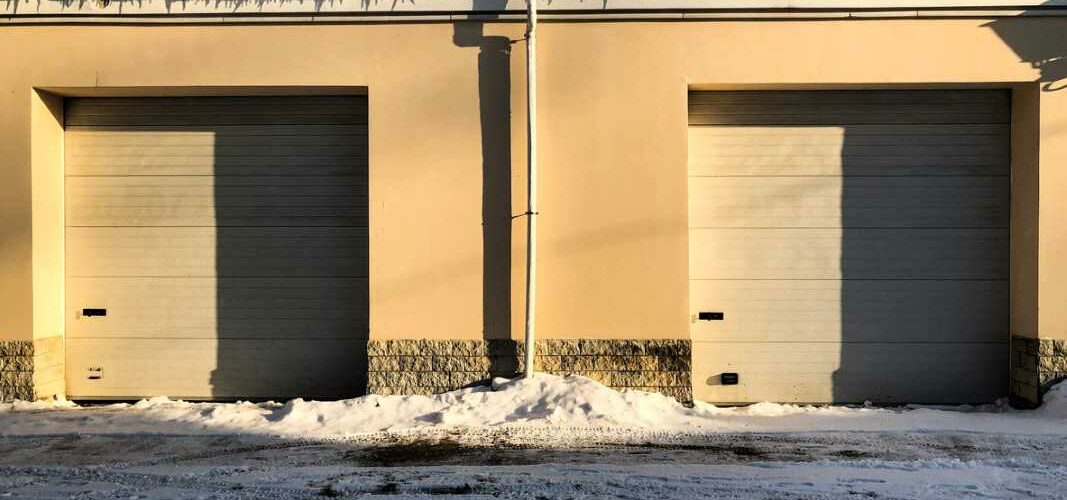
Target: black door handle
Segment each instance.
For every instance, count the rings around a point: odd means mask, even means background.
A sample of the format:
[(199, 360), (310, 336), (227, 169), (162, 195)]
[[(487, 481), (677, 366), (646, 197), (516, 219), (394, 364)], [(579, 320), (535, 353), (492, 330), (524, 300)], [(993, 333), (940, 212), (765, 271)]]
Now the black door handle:
[(87, 317), (94, 317), (98, 316), (102, 317), (107, 315), (107, 308), (83, 308), (82, 311), (82, 316)]
[(724, 312), (698, 312), (698, 320), (703, 321), (719, 321), (724, 320)]

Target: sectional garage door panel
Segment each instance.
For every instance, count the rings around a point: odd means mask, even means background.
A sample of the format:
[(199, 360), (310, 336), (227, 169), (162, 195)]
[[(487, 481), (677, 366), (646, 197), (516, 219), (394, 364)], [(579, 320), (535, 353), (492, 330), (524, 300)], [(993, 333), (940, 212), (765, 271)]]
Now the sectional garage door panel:
[[(367, 123), (323, 125), (228, 125), (224, 150), (244, 146), (259, 146), (255, 155), (217, 154), (214, 150), (216, 136), (208, 130), (176, 130), (169, 125), (131, 126), (72, 125), (68, 119), (66, 145), (79, 154), (68, 155), (65, 167), (66, 173), (77, 176), (104, 175), (168, 176), (173, 175), (242, 175), (287, 176), (297, 175), (360, 176), (366, 159)], [(147, 144), (160, 153), (150, 156), (113, 154), (118, 151), (136, 151)], [(280, 154), (276, 148), (289, 148), (289, 152), (300, 150), (297, 154)], [(207, 147), (213, 148), (209, 155), (202, 150)], [(269, 144), (264, 144), (264, 136), (269, 137)], [(174, 154), (178, 148), (186, 154)]]
[(748, 91), (726, 92), (690, 92), (689, 97), (689, 125), (771, 125), (775, 126), (804, 125), (846, 126), (857, 125), (946, 125), (1007, 124), (1010, 120), (1010, 93), (999, 90), (925, 90), (878, 91), (843, 90), (839, 91)]
[[(705, 321), (692, 324), (692, 339), (697, 342), (841, 342), (843, 330), (848, 332), (848, 340), (855, 342), (970, 343), (981, 342), (1003, 344), (1003, 332), (988, 326), (1004, 324), (1008, 319), (1006, 309), (975, 306), (1007, 302), (1009, 298), (1009, 289), (1000, 280), (851, 280), (846, 285), (840, 280), (694, 280), (690, 288), (695, 297), (712, 297), (722, 310), (728, 311), (727, 321)], [(847, 308), (843, 308), (842, 293), (849, 293)]]
[[(338, 175), (299, 175), (277, 176), (237, 175), (218, 176), (204, 175), (137, 176), (133, 175), (97, 176), (68, 176), (67, 187), (67, 220), (70, 227), (129, 226), (280, 226), (285, 227), (328, 226), (366, 226), (367, 207), (352, 205), (353, 196), (366, 197), (366, 178)], [(144, 147), (142, 154), (155, 154), (155, 148)], [(262, 201), (273, 200), (269, 205)]]
[(953, 229), (789, 228), (740, 229), (691, 229), (690, 244), (703, 250), (690, 258), (690, 274), (693, 279), (826, 279), (1007, 280), (1009, 263), (1004, 259), (1009, 249), (1008, 236), (1001, 231), (989, 229)]
[[(68, 335), (68, 388), (73, 397), (135, 397), (159, 394), (191, 398), (280, 397), (340, 397), (364, 391), (368, 305), (367, 111), (365, 96), (320, 97), (230, 97), (70, 99), (66, 103), (66, 180)], [(81, 308), (107, 308), (105, 317), (82, 317)], [(91, 380), (85, 375), (88, 366), (102, 367), (104, 377)]]
[[(257, 398), (281, 398), (302, 394), (312, 397), (335, 397), (352, 393), (352, 380), (365, 381), (365, 365), (353, 363), (351, 353), (366, 349), (366, 340), (327, 339), (310, 342), (306, 339), (244, 339), (216, 340), (212, 339), (120, 338), (79, 338), (66, 341), (68, 378), (87, 377), (86, 367), (103, 367), (101, 382), (106, 382), (105, 390), (85, 394), (84, 389), (73, 397), (127, 397), (120, 394), (155, 395), (165, 394), (183, 398), (234, 398), (252, 394)], [(212, 388), (211, 394), (204, 396), (204, 387)]]
[[(108, 316), (82, 320), (79, 309), (71, 309), (67, 316), (67, 338), (131, 338), (218, 339), (221, 333), (227, 338), (264, 339), (280, 338), (319, 339), (365, 339), (366, 335), (352, 326), (368, 324), (367, 311), (352, 304), (352, 298), (365, 295), (365, 283), (347, 278), (289, 278), (282, 280), (270, 277), (224, 279), (221, 285), (216, 278), (152, 277), (115, 277), (111, 278), (70, 278), (68, 296), (79, 304), (106, 304)], [(220, 320), (225, 322), (224, 331), (220, 333)]]
[[(904, 175), (940, 176), (1008, 175), (1008, 144), (994, 144), (996, 138), (1005, 136), (1009, 129), (1008, 123), (968, 123), (964, 124), (879, 124), (847, 125), (850, 151), (849, 172), (853, 175)], [(692, 176), (748, 176), (787, 175), (792, 176), (837, 175), (841, 173), (841, 149), (844, 145), (843, 124), (820, 127), (807, 125), (787, 126), (770, 126), (750, 125), (738, 130), (716, 127), (695, 127), (690, 129), (689, 170)], [(790, 158), (774, 154), (768, 148), (791, 151)]]
[(258, 127), (268, 125), (353, 125), (366, 124), (367, 102), (366, 97), (348, 96), (280, 96), (272, 97), (245, 96), (239, 97), (109, 98), (74, 99), (66, 103), (65, 124), (69, 127), (133, 126), (146, 127), (179, 126), (179, 127), (249, 125)]
[(324, 227), (220, 227), (210, 226), (178, 227), (67, 227), (68, 245), (79, 250), (69, 254), (67, 275), (76, 278), (103, 277), (200, 277), (221, 275), (234, 277), (269, 276), (301, 278), (322, 277), (367, 278), (367, 236), (365, 228), (356, 226)]
[(691, 226), (700, 228), (787, 227), (839, 227), (846, 224), (851, 227), (886, 228), (1003, 227), (1008, 224), (1008, 215), (1002, 209), (1009, 202), (1010, 188), (1002, 181), (1003, 175), (957, 175), (935, 176), (901, 175), (894, 176), (850, 175), (847, 179), (839, 173), (835, 175), (773, 176), (702, 176), (692, 178), (689, 187), (693, 200)]
[[(690, 94), (689, 162), (690, 238), (690, 302), (694, 319), (699, 311), (723, 311), (725, 321), (693, 322), (695, 371), (740, 373), (741, 385), (725, 387), (697, 377), (696, 396), (709, 401), (742, 402), (765, 400), (811, 402), (967, 402), (990, 401), (1006, 393), (1010, 232), (1009, 97), (1003, 91), (807, 91), (803, 92), (694, 92)], [(916, 377), (892, 377), (905, 366), (913, 373), (928, 372), (940, 381), (923, 383)], [(961, 375), (962, 368), (983, 370), (988, 376)], [(787, 380), (774, 375), (791, 371), (807, 375)], [(922, 349), (940, 352), (939, 356), (918, 355)]]
[[(913, 401), (946, 401), (945, 394), (952, 394), (951, 401), (987, 401), (990, 393), (989, 387), (1003, 385), (1004, 372), (988, 368), (1006, 361), (1002, 343), (968, 345), (966, 354), (961, 355), (959, 345), (952, 343), (860, 343), (845, 345), (838, 342), (754, 343), (712, 343), (696, 342), (694, 346), (694, 360), (720, 359), (725, 360), (745, 360), (736, 364), (713, 365), (697, 362), (693, 367), (693, 378), (697, 387), (704, 386), (705, 393), (716, 394), (720, 403), (745, 403), (769, 399), (765, 387), (772, 386), (781, 394), (790, 394), (790, 401), (811, 402), (839, 401), (843, 396), (888, 395), (879, 402), (903, 404)], [(723, 370), (740, 372), (741, 385), (720, 386), (719, 375)], [(842, 366), (842, 356), (846, 356), (851, 360)]]

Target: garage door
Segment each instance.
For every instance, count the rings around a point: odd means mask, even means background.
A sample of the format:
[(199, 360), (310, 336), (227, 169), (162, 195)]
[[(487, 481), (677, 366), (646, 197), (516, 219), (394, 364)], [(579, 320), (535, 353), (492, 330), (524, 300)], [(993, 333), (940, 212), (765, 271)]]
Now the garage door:
[(695, 397), (714, 402), (907, 402), (930, 403), (988, 402), (1007, 394), (1009, 315), (1009, 94), (1004, 91), (929, 91), (691, 92), (689, 104), (690, 307), (693, 321)]
[(357, 395), (365, 390), (368, 298), (367, 231), (367, 103), (363, 96), (315, 97), (226, 97), (69, 99), (66, 104), (67, 383), (70, 396), (77, 398), (126, 398), (157, 395), (209, 399), (285, 397), (339, 397)]

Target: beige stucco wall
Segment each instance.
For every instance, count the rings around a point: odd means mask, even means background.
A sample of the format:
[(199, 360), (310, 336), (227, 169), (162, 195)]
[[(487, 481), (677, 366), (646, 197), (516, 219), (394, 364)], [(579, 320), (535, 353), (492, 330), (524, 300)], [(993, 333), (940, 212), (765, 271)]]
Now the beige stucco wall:
[(38, 339), (60, 336), (64, 334), (64, 289), (65, 271), (64, 260), (65, 238), (64, 224), (63, 133), (63, 98), (46, 92), (34, 91), (30, 93), (30, 128), (31, 132), (30, 151), (31, 177), (32, 272), (33, 338)]
[[(688, 338), (687, 295), (686, 90), (695, 87), (781, 86), (1021, 84), (1039, 79), (1039, 71), (1021, 59), (1046, 44), (1045, 51), (1067, 51), (1056, 33), (1067, 32), (1067, 18), (996, 21), (1019, 27), (1030, 47), (1009, 46), (983, 19), (654, 23), (545, 23), (540, 34), (541, 262), (538, 324), (543, 337)], [(366, 86), (370, 102), (371, 338), (483, 338), (482, 158), (480, 92), (499, 87), (502, 73), (479, 75), (478, 30), (443, 24), (174, 26), (10, 26), (0, 29), (0, 44), (10, 50), (0, 64), (0, 259), (0, 339), (27, 339), (48, 329), (50, 305), (32, 303), (62, 296), (45, 266), (56, 266), (59, 232), (31, 208), (61, 201), (61, 193), (31, 188), (31, 178), (42, 180), (31, 160), (31, 109), (37, 107), (33, 87)], [(1067, 270), (1067, 235), (1058, 230), (1067, 214), (1067, 123), (1067, 91), (1043, 92), (1029, 84), (1038, 120), (1040, 217), (1036, 272), (1039, 290), (1025, 290), (1014, 310), (1016, 328), (1067, 339), (1067, 289), (1061, 278)], [(512, 45), (510, 70), (481, 66), (484, 72), (507, 71), (510, 77), (512, 213), (524, 210), (524, 61), (521, 41)], [(524, 220), (516, 219), (512, 242), (512, 333), (521, 336)], [(523, 24), (486, 25), (482, 36), (521, 39)], [(44, 233), (31, 236), (35, 223)]]
[(1039, 336), (1043, 338), (1067, 339), (1067, 280), (1067, 233), (1064, 229), (1067, 224), (1067, 91), (1045, 92), (1041, 101), (1040, 148), (1040, 186), (1038, 284)]

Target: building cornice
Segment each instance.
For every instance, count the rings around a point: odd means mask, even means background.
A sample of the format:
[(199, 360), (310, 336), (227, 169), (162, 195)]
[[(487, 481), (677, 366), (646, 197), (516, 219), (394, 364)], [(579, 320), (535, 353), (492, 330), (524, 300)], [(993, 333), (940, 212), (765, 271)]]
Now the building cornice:
[[(238, 23), (261, 22), (300, 23), (315, 22), (435, 22), (471, 19), (523, 20), (524, 0), (0, 0), (0, 23)], [(1067, 0), (834, 0), (540, 0), (542, 15), (546, 21), (642, 20), (836, 19), (1046, 16), (1067, 16)]]

